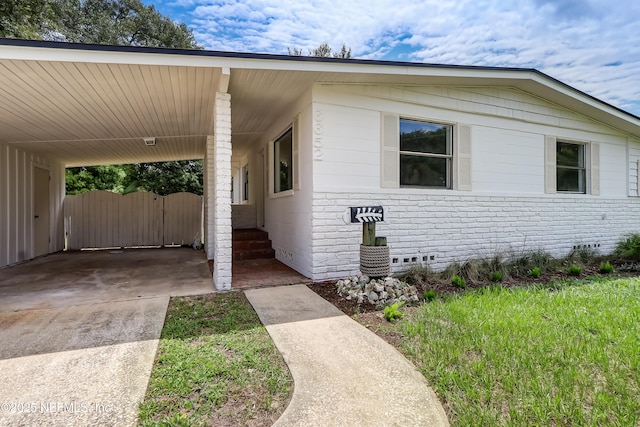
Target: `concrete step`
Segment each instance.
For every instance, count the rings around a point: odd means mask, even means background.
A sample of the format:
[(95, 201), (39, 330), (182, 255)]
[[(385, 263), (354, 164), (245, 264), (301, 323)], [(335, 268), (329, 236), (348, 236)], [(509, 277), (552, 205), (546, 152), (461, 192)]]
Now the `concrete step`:
[(270, 248), (254, 249), (233, 249), (233, 261), (256, 259), (264, 259), (275, 258), (275, 250), (269, 247)]
[(268, 240), (268, 233), (264, 231), (256, 229), (238, 229), (233, 231), (233, 241), (250, 240)]
[(233, 240), (232, 244), (233, 252), (233, 260), (237, 261), (242, 260), (264, 259), (275, 258), (275, 251), (272, 249), (271, 242), (268, 237), (268, 233), (264, 231), (256, 229), (240, 229), (238, 230), (233, 230)]
[(271, 240), (237, 240), (232, 243), (234, 250), (266, 249), (271, 249)]

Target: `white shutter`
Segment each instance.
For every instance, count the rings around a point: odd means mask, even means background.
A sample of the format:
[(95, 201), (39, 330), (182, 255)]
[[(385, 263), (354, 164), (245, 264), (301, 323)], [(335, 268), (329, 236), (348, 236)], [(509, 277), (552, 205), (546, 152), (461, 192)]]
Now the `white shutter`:
[(399, 127), (399, 115), (387, 113), (381, 113), (381, 186), (384, 188), (399, 188), (400, 165), (399, 164), (399, 146), (400, 134)]
[(292, 152), (293, 164), (293, 190), (300, 190), (300, 170), (299, 147), (299, 122), (300, 124), (299, 116), (297, 116), (294, 121), (292, 127), (292, 146), (293, 154)]
[(455, 160), (456, 188), (462, 191), (472, 191), (472, 174), (471, 153), (472, 149), (471, 145), (471, 126), (469, 125), (459, 124), (461, 125), (456, 126), (457, 131), (454, 137), (454, 148), (453, 155)]
[(590, 146), (590, 193), (593, 195), (600, 195), (600, 147), (598, 143), (591, 143)]
[(556, 149), (557, 151), (556, 142), (556, 138), (551, 136), (545, 136), (545, 148), (544, 152), (545, 166), (545, 193), (552, 194), (557, 192), (557, 178)]

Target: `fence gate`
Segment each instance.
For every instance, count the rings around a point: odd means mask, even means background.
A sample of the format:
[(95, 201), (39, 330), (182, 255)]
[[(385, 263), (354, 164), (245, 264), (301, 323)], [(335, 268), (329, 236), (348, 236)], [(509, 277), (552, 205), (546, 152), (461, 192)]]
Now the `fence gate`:
[(122, 195), (105, 191), (92, 191), (81, 194), (65, 196), (64, 205), (65, 231), (68, 249), (75, 250), (90, 248), (154, 246), (191, 244), (196, 238), (200, 238), (202, 226), (202, 197), (191, 193), (176, 193), (166, 196), (161, 196), (147, 192), (139, 192)]

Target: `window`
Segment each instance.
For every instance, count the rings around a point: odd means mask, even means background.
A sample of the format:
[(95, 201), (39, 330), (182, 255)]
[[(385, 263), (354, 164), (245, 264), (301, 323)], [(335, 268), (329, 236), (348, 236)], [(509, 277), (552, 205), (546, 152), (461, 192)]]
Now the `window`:
[(274, 173), (274, 193), (277, 193), (293, 189), (293, 134), (292, 127), (274, 141), (273, 159), (274, 159), (273, 169)]
[(417, 187), (452, 188), (451, 182), (452, 156), (452, 140), (453, 126), (405, 119), (400, 119), (400, 186)]
[(248, 165), (245, 165), (242, 169), (243, 190), (242, 195), (243, 193), (243, 201), (248, 201), (249, 199), (249, 170)]
[(558, 192), (586, 193), (586, 175), (585, 144), (580, 144), (557, 141), (556, 146), (556, 188)]

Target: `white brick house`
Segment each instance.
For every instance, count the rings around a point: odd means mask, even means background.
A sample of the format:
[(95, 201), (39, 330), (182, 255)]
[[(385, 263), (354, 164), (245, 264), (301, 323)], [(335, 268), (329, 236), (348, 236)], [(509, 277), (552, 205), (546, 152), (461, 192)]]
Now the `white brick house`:
[[(607, 254), (624, 234), (640, 230), (640, 198), (638, 168), (640, 160), (640, 119), (570, 87), (535, 70), (431, 65), (199, 51), (189, 51), (0, 40), (0, 267), (63, 249), (64, 166), (205, 158), (205, 248), (210, 259), (215, 259), (213, 279), (219, 290), (231, 288), (231, 227), (257, 227), (268, 232), (278, 259), (313, 280), (334, 279), (357, 271), (362, 228), (342, 220), (349, 206), (383, 205), (386, 220), (378, 225), (378, 235), (387, 237), (394, 272), (417, 262), (439, 269), (454, 261), (541, 248), (560, 257), (578, 245), (590, 245)], [(44, 198), (50, 214), (45, 225), (33, 218)], [(159, 143), (152, 150), (142, 144), (143, 137), (155, 137)]]

